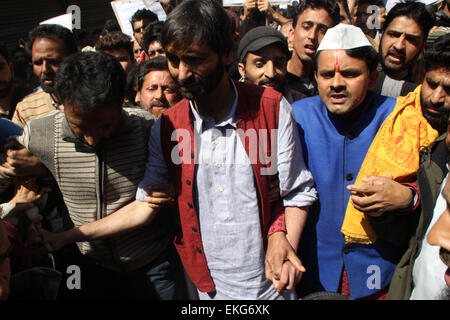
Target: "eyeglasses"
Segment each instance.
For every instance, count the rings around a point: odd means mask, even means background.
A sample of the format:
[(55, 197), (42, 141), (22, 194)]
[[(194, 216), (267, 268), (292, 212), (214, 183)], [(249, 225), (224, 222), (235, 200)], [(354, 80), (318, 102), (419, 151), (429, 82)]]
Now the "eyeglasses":
[(139, 27), (135, 29), (133, 29), (134, 33), (139, 33), (143, 32), (144, 28), (145, 27)]

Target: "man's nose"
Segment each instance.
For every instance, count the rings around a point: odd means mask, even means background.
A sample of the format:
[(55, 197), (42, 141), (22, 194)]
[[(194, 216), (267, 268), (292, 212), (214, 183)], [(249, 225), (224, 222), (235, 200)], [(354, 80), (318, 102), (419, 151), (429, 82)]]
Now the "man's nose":
[(274, 78), (276, 74), (276, 72), (274, 64), (272, 60), (268, 60), (265, 65), (264, 68), (264, 75), (268, 78)]

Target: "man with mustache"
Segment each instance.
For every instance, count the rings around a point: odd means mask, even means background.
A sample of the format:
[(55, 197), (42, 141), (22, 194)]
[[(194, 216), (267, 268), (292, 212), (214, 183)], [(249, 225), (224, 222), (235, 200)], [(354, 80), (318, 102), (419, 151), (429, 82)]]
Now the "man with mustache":
[(138, 93), (140, 97), (139, 102), (141, 106), (157, 118), (166, 110), (173, 106), (182, 99), (178, 86), (172, 78), (168, 69), (167, 60), (164, 56), (161, 56), (145, 61), (139, 64), (137, 73)]
[[(293, 104), (296, 120), (300, 127), (300, 133), (309, 167), (315, 179), (320, 201), (312, 207), (303, 233), (298, 252), (302, 254), (302, 262), (307, 270), (299, 287), (304, 294), (316, 291), (331, 291), (343, 293), (354, 299), (386, 299), (387, 289), (396, 266), (407, 246), (408, 237), (397, 229), (392, 230), (388, 227), (399, 226), (398, 218), (407, 224), (411, 216), (410, 212), (419, 204), (415, 185), (397, 183), (390, 175), (378, 176), (371, 172), (380, 172), (386, 162), (374, 161), (368, 164), (365, 160), (369, 155), (375, 141), (386, 141), (377, 135), (396, 106), (395, 100), (372, 92), (377, 76), (377, 54), (362, 31), (354, 26), (341, 24), (328, 30), (319, 48), (316, 58), (316, 77), (318, 84), (319, 96), (304, 99)], [(367, 225), (359, 229), (366, 220), (376, 234), (371, 238), (366, 235)], [(354, 208), (365, 215), (353, 221), (358, 216), (353, 210), (349, 216), (347, 211)], [(426, 123), (419, 113), (414, 112), (414, 117)], [(379, 224), (386, 220), (393, 224), (387, 227)], [(352, 222), (350, 228), (344, 228), (348, 219)], [(400, 238), (393, 240), (388, 237), (392, 233)], [(356, 230), (354, 234), (345, 229)], [(360, 176), (362, 169), (366, 174)], [(401, 147), (395, 144), (395, 150)], [(397, 158), (392, 162), (397, 164)]]
[(428, 34), (434, 23), (434, 19), (428, 11), (423, 3), (415, 2), (397, 3), (391, 10), (390, 10), (382, 27), (382, 36), (380, 41), (379, 54), (379, 59), (382, 67), (382, 71), (375, 86), (374, 91), (382, 95), (396, 98), (399, 96), (404, 96), (415, 89), (418, 84), (413, 82), (412, 68), (417, 61), (420, 54), (425, 47)]
[(292, 103), (305, 97), (305, 95), (300, 92), (288, 87), (287, 81), (287, 63), (291, 55), (286, 38), (284, 37), (282, 33), (270, 27), (261, 26), (251, 29), (241, 40), (238, 49), (238, 60), (239, 58), (238, 68), (243, 80), (260, 86), (271, 87), (282, 93), (288, 102)]
[(301, 1), (297, 8), (297, 13), (293, 21), (293, 54), (287, 66), (289, 86), (309, 96), (317, 95), (317, 84), (313, 74), (314, 68), (313, 60), (318, 47), (327, 29), (339, 24), (340, 18), (340, 11), (336, 1), (326, 0), (308, 0)]
[[(447, 219), (446, 202), (449, 189), (446, 185), (448, 170), (446, 166), (449, 154), (450, 140), (448, 121), (450, 112), (450, 79), (449, 75), (450, 69), (450, 34), (439, 37), (425, 53), (426, 71), (425, 78), (420, 90), (415, 91), (416, 95), (420, 97), (420, 102), (422, 113), (427, 120), (440, 134), (433, 145), (421, 151), (421, 165), (419, 169), (417, 181), (422, 199), (422, 208), (415, 233), (411, 239), (409, 247), (397, 267), (389, 291), (389, 299), (440, 299), (442, 290), (447, 287), (442, 276), (447, 269), (439, 259), (439, 247), (427, 242), (427, 236), (433, 238), (430, 231), (435, 223), (443, 216), (442, 221)], [(434, 238), (435, 244), (441, 243)]]
[(27, 49), (31, 54), (33, 67), (33, 71), (40, 80), (41, 87), (18, 103), (12, 121), (23, 127), (29, 120), (43, 115), (60, 107), (53, 92), (54, 79), (59, 66), (65, 58), (77, 51), (77, 47), (72, 32), (68, 29), (58, 25), (44, 24), (36, 27), (29, 34), (29, 41), (27, 44)]

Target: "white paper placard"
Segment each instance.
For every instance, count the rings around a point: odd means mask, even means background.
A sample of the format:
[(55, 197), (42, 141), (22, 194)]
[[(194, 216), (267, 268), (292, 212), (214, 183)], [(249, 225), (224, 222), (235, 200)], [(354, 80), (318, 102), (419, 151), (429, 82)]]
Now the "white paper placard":
[(155, 0), (117, 0), (115, 1), (111, 1), (111, 5), (113, 9), (114, 13), (123, 33), (128, 35), (133, 39), (133, 30), (130, 21), (131, 18), (136, 11), (145, 8), (150, 10), (157, 14), (159, 21), (165, 21), (166, 15), (160, 3)]
[(55, 24), (60, 25), (72, 31), (72, 13), (69, 13), (62, 15), (40, 22), (40, 24)]
[[(239, 6), (243, 6), (244, 2), (244, 0), (223, 0), (223, 2), (222, 2), (224, 7)], [(287, 5), (291, 3), (293, 1), (289, 0), (269, 0), (270, 4), (275, 5)]]

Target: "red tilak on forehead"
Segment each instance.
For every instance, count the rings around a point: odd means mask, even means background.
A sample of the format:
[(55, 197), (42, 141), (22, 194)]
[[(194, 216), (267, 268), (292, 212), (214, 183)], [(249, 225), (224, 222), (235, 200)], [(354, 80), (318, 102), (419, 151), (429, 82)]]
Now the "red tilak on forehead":
[(335, 72), (339, 72), (340, 70), (338, 55), (339, 50), (335, 50), (335, 67), (334, 65)]

